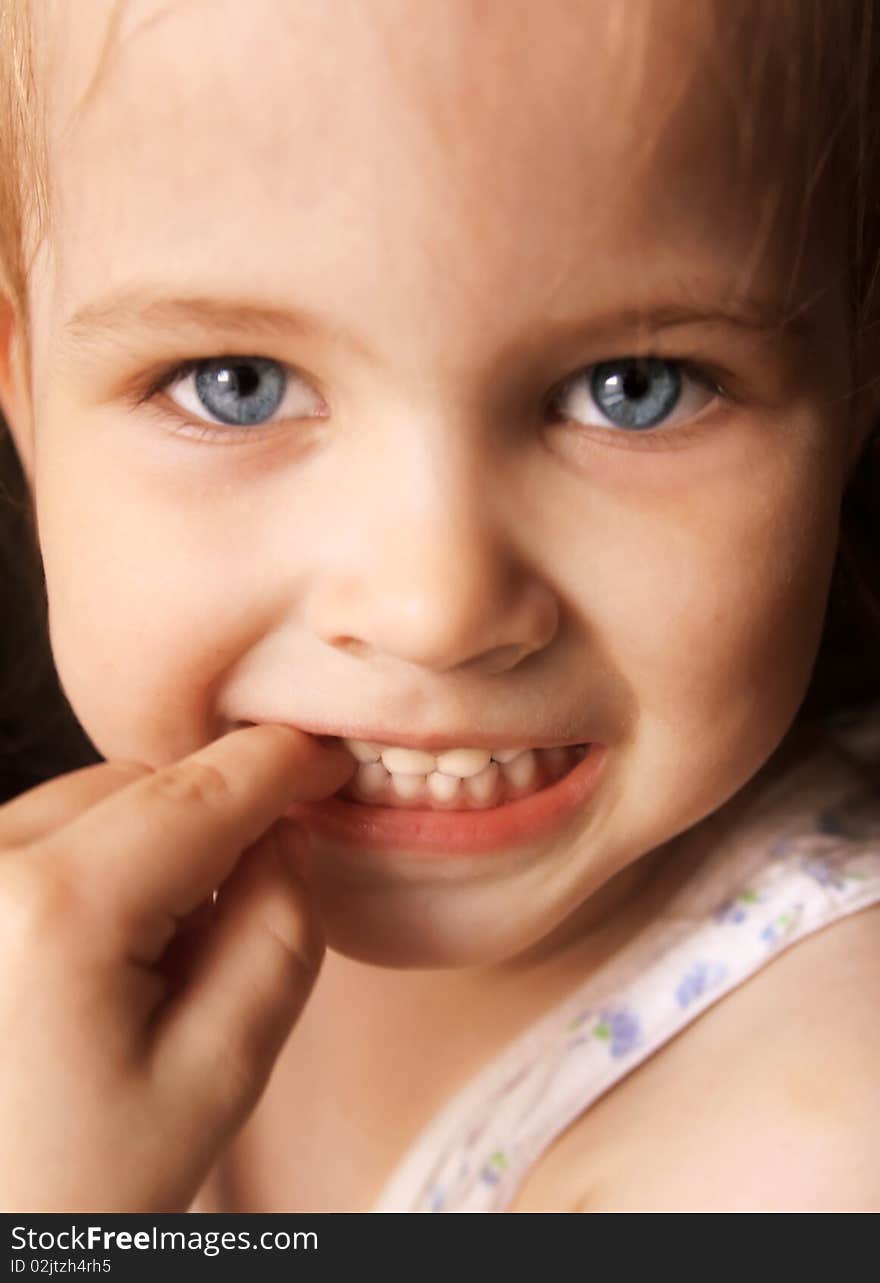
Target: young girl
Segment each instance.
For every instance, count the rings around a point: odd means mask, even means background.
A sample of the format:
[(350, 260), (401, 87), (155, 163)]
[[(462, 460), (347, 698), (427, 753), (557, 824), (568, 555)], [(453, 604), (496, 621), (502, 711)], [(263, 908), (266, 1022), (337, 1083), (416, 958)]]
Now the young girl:
[(90, 743), (57, 779), (49, 767), (0, 808), (0, 1204), (5, 1210), (878, 1209), (879, 1205), (880, 814), (871, 734), (880, 710), (870, 590), (878, 388), (878, 16), (876, 0), (755, 2), (372, 0), (367, 3), (90, 1), (88, 10), (43, 0), (2, 0), (0, 399), (28, 495), (45, 584), (47, 632), (60, 690)]

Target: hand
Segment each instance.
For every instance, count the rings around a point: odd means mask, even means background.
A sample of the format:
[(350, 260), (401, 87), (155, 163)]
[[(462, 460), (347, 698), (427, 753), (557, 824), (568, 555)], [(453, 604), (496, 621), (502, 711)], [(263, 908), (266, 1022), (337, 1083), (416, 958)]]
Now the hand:
[(157, 769), (134, 763), (108, 762), (58, 777), (0, 808), (0, 1211), (186, 1211), (215, 1161), (262, 1095), (278, 1053), (307, 1000), (324, 955), (323, 933), (304, 881), (279, 853), (277, 822), (290, 803), (328, 797), (356, 768), (347, 754), (288, 727), (265, 725), (236, 730), (175, 764)]

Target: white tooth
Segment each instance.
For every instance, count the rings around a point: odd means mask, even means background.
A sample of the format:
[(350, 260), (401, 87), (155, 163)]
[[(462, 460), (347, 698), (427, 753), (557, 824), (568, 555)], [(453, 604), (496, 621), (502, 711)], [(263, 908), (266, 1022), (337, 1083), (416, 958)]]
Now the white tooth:
[(389, 778), (388, 773), (380, 763), (364, 763), (356, 771), (353, 783), (366, 794), (376, 794), (384, 787)]
[(535, 751), (527, 750), (502, 768), (504, 773), (515, 788), (524, 788), (529, 786), (535, 774), (537, 765)]
[(380, 751), (377, 745), (369, 742), (361, 741), (354, 739), (344, 739), (343, 743), (351, 754), (358, 762), (365, 763), (374, 763), (378, 761), (380, 757)]
[(522, 753), (527, 750), (524, 748), (510, 748), (506, 749), (500, 749), (492, 751), (492, 759), (501, 764), (505, 764), (511, 761)]
[(423, 789), (425, 782), (425, 776), (414, 774), (398, 774), (392, 773), (390, 778), (393, 789), (401, 798), (411, 799), (417, 796)]
[(476, 748), (462, 748), (449, 751), (438, 755), (436, 761), (436, 768), (442, 773), (463, 778), (468, 778), (476, 775), (484, 769), (490, 762), (491, 756), (488, 750)]
[(494, 791), (499, 774), (500, 768), (496, 763), (490, 762), (481, 772), (465, 780), (465, 790), (475, 801), (484, 803), (488, 801)]
[(451, 801), (459, 791), (460, 782), (457, 777), (443, 774), (435, 770), (427, 778), (427, 784), (431, 797), (438, 802), (446, 802)]
[(381, 758), (386, 769), (390, 772), (402, 775), (425, 775), (434, 770), (435, 766), (435, 755), (423, 751), (392, 747), (382, 749)]

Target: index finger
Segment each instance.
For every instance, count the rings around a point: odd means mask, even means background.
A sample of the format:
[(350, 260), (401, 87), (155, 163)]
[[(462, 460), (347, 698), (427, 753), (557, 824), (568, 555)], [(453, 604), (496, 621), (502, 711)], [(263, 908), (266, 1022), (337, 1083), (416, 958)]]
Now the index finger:
[(78, 814), (135, 779), (149, 773), (149, 768), (136, 762), (115, 760), (76, 769), (46, 781), (0, 806), (0, 846), (26, 846), (60, 825), (70, 821)]
[(84, 899), (95, 901), (134, 932), (139, 924), (145, 928), (144, 939), (155, 939), (157, 920), (183, 917), (203, 901), (229, 876), (243, 851), (257, 841), (294, 801), (320, 800), (338, 790), (357, 767), (344, 749), (327, 747), (305, 733), (289, 727), (265, 724), (232, 732), (178, 762), (162, 768), (117, 791), (39, 842), (32, 853), (40, 860), (59, 863)]

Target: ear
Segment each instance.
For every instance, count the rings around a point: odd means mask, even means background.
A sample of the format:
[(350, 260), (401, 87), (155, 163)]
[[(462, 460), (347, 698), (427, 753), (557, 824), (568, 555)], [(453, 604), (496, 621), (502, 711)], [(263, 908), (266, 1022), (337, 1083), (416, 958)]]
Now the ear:
[(33, 422), (32, 403), (26, 366), (24, 337), (18, 324), (15, 309), (8, 299), (0, 297), (0, 410), (8, 426), (29, 486), (33, 489)]

